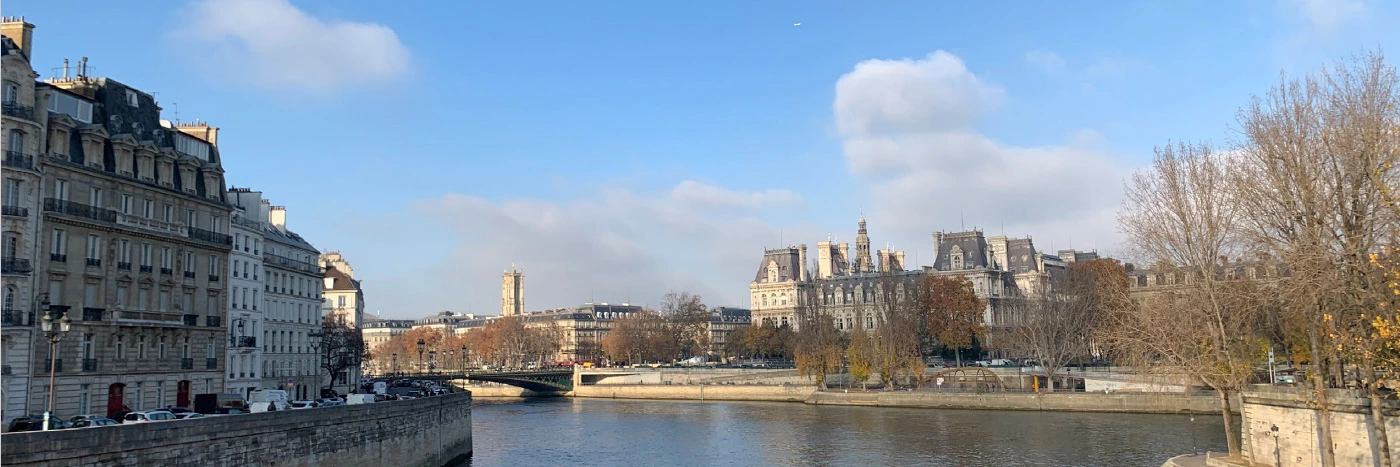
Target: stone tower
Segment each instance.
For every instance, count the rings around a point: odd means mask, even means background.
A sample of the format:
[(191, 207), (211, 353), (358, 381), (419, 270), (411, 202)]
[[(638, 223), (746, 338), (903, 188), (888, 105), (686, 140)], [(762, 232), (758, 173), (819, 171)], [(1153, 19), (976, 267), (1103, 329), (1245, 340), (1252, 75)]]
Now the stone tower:
[(512, 269), (503, 273), (502, 292), (502, 316), (518, 316), (524, 314), (523, 297), (523, 273), (512, 266)]
[(870, 240), (867, 234), (866, 221), (862, 216), (858, 222), (858, 233), (856, 243), (857, 252), (856, 255), (856, 265), (857, 273), (870, 273), (875, 271), (870, 248)]

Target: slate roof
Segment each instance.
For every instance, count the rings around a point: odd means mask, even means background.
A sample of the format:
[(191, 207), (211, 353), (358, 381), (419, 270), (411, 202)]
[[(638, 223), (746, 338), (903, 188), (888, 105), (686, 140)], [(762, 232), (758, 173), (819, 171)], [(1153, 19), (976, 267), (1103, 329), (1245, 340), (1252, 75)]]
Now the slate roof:
[(963, 258), (963, 269), (985, 268), (989, 267), (987, 260), (987, 243), (981, 231), (964, 231), (966, 232), (946, 233), (938, 246), (937, 255), (934, 265), (935, 269), (942, 271), (952, 270), (950, 255), (955, 246), (961, 250)]
[(333, 280), (330, 290), (355, 290), (359, 289), (360, 282), (352, 278), (342, 271), (340, 271), (332, 265), (327, 265), (325, 269), (325, 277)]
[(756, 274), (754, 282), (764, 283), (768, 281), (769, 266), (776, 262), (778, 281), (800, 280), (799, 273), (801, 269), (800, 250), (795, 247), (790, 247), (765, 251), (764, 257)]

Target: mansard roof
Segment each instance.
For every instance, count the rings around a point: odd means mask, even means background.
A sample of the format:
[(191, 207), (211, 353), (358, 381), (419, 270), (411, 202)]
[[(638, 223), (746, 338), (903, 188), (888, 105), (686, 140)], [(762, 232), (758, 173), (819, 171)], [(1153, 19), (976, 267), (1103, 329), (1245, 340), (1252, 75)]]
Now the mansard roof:
[(800, 280), (801, 262), (799, 249), (795, 247), (789, 247), (772, 250), (766, 250), (763, 259), (757, 272), (754, 281), (760, 283), (768, 282), (769, 269), (775, 262), (777, 269), (776, 274), (779, 282), (794, 280)]
[(963, 269), (986, 268), (990, 267), (987, 257), (987, 243), (981, 231), (969, 231), (944, 234), (938, 246), (936, 259), (934, 265), (935, 269), (942, 271), (952, 270), (950, 255), (955, 249), (961, 253), (962, 257)]

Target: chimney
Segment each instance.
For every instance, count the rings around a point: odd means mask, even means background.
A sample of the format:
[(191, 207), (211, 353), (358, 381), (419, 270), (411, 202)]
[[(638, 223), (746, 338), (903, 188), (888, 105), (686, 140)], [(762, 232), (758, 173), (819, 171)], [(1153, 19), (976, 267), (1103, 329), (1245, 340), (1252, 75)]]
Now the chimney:
[(270, 201), (266, 199), (259, 199), (259, 221), (267, 224), (270, 217)]
[(26, 22), (22, 16), (17, 18), (13, 17), (3, 17), (3, 23), (0, 23), (0, 33), (9, 38), (21, 49), (27, 62), (32, 58), (32, 37), (34, 25)]
[(193, 123), (178, 124), (176, 129), (182, 133), (206, 142), (213, 146), (217, 147), (217, 135), (219, 131), (219, 127), (214, 127), (205, 122), (197, 122)]
[(269, 213), (269, 223), (280, 231), (286, 231), (286, 210), (285, 206), (271, 206)]
[(807, 246), (804, 244), (799, 244), (799, 269), (798, 280), (804, 281), (809, 280), (807, 268)]

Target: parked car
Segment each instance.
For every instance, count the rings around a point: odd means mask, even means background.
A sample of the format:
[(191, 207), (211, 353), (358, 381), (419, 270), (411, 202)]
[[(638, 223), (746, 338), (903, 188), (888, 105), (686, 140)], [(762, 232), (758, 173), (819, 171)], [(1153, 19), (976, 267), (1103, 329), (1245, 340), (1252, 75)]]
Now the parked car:
[[(41, 431), (43, 423), (43, 414), (32, 414), (28, 416), (22, 416), (12, 420), (7, 428), (7, 432)], [(71, 426), (56, 415), (52, 415), (50, 421), (52, 429), (57, 429), (70, 428)]]
[(248, 411), (244, 409), (232, 407), (220, 407), (215, 409), (211, 415), (234, 415), (248, 413)]
[(70, 427), (77, 428), (96, 426), (107, 426), (120, 424), (117, 421), (102, 415), (89, 414), (75, 416), (69, 419)]
[(301, 409), (309, 409), (318, 407), (317, 401), (303, 400), (298, 401), (292, 401), (290, 404), (290, 408), (294, 410)]
[(175, 420), (176, 418), (174, 414), (165, 410), (150, 410), (148, 411), (129, 412), (124, 418), (122, 424)]
[(175, 414), (176, 418), (181, 420), (186, 419), (202, 418), (206, 415), (195, 412), (185, 412), (181, 413)]

